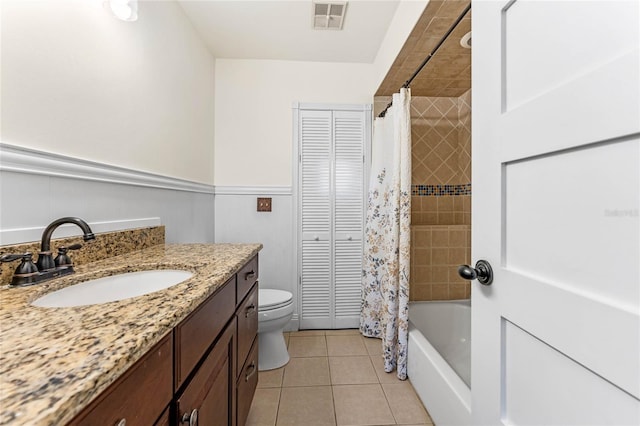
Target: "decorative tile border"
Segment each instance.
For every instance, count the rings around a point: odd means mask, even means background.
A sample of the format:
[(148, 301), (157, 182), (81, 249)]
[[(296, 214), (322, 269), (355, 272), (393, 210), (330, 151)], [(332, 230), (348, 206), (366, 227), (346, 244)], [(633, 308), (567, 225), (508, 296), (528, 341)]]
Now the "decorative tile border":
[(411, 185), (412, 196), (450, 196), (471, 195), (471, 182), (466, 184), (448, 185)]

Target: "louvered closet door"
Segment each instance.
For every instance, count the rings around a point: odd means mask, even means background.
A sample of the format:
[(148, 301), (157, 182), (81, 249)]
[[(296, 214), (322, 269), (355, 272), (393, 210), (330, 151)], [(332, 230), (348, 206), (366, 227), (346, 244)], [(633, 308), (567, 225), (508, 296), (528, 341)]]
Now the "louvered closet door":
[(364, 156), (366, 116), (365, 111), (332, 111), (300, 110), (298, 132), (300, 156), (299, 190), (300, 200), (300, 286), (301, 293), (300, 328), (354, 328), (358, 326), (361, 302), (361, 274), (364, 189)]
[(332, 116), (330, 111), (301, 111), (299, 127), (301, 166), (299, 177), (300, 193), (301, 253), (300, 278), (301, 286), (301, 298), (300, 321), (305, 328), (329, 328), (332, 314), (331, 261), (332, 254), (331, 245), (331, 227), (332, 211), (331, 194)]
[(335, 328), (347, 328), (358, 327), (361, 304), (362, 248), (363, 207), (364, 199), (363, 185), (364, 167), (364, 114), (360, 111), (334, 111), (333, 121), (334, 127), (334, 156), (335, 160), (334, 183), (335, 192), (334, 205), (334, 308)]

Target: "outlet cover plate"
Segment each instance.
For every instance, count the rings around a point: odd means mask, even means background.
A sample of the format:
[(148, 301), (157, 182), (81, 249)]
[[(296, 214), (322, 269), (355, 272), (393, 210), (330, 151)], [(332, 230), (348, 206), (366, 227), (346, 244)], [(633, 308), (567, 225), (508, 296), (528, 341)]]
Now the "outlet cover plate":
[(272, 198), (268, 197), (270, 198), (257, 198), (257, 211), (260, 212), (271, 212), (272, 210)]

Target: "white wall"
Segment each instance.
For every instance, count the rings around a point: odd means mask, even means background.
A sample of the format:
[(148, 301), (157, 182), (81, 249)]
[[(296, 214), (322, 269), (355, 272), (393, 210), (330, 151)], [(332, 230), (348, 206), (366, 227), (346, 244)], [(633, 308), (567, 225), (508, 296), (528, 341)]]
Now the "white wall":
[(101, 0), (34, 1), (3, 0), (1, 6), (2, 60), (1, 100), (2, 104), (0, 138), (2, 142), (204, 183), (213, 184), (214, 94), (215, 61), (186, 18), (182, 9), (174, 1), (143, 1), (139, 3), (139, 19), (135, 22), (124, 22), (115, 18)]
[[(213, 186), (126, 169), (23, 148), (0, 144), (0, 246), (31, 241), (38, 241), (46, 225), (55, 219), (67, 216), (76, 216), (88, 221), (95, 233), (162, 224), (166, 226), (166, 242), (214, 242), (214, 203)], [(79, 229), (72, 226), (70, 231), (78, 235)], [(68, 235), (62, 230), (54, 236)]]
[(421, 0), (400, 2), (374, 63), (370, 64), (306, 62), (300, 61), (251, 60), (217, 59), (216, 64), (216, 78), (215, 185), (287, 186), (292, 184), (292, 102), (361, 104), (373, 102), (373, 96), (428, 2)]
[[(117, 20), (99, 0), (40, 1), (2, 0), (1, 7), (2, 66), (0, 138), (2, 142), (41, 151), (20, 153), (18, 164), (11, 164), (5, 151), (0, 166), (0, 245), (33, 239), (50, 221), (63, 216), (79, 216), (91, 223), (107, 223), (114, 227), (126, 228), (152, 218), (165, 225), (167, 242), (214, 242), (213, 156), (215, 60), (195, 33), (180, 7), (174, 2), (139, 2), (139, 21), (130, 23)], [(141, 170), (208, 184), (196, 191), (148, 187), (121, 183)], [(104, 177), (100, 164), (119, 165), (133, 170), (116, 170), (116, 178)], [(74, 158), (93, 160), (95, 165), (77, 164), (68, 170), (64, 164), (74, 164)], [(72, 176), (77, 169), (86, 170), (88, 179)], [(69, 159), (47, 156), (47, 152), (67, 155)], [(46, 165), (47, 171), (41, 173), (40, 165)]]
[(372, 98), (372, 82), (369, 71), (370, 64), (347, 64), (262, 60), (233, 60), (217, 59), (216, 64), (216, 142), (215, 179), (216, 185), (291, 185), (292, 125), (292, 105), (293, 101), (332, 103), (370, 103)]

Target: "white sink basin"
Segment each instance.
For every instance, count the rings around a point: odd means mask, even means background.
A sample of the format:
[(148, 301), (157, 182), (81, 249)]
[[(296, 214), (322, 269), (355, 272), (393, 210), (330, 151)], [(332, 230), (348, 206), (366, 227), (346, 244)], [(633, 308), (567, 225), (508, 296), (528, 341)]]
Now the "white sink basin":
[(61, 289), (43, 296), (32, 302), (32, 306), (52, 308), (71, 307), (99, 304), (127, 299), (159, 291), (180, 283), (192, 277), (193, 273), (180, 270), (149, 270), (115, 275), (87, 281)]

